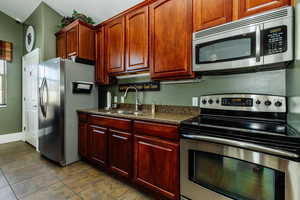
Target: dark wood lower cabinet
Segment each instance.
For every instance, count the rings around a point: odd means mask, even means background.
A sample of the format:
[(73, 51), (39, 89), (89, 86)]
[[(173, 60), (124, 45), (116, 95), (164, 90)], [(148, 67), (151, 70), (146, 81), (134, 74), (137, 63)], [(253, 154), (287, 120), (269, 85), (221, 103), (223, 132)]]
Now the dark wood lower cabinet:
[(85, 157), (87, 157), (87, 144), (88, 140), (87, 125), (85, 122), (79, 122), (79, 133), (78, 138), (79, 140), (78, 145), (78, 149), (80, 156)]
[(175, 200), (179, 199), (179, 144), (177, 143), (167, 141), (146, 136), (134, 135), (134, 180), (136, 183), (146, 187), (159, 193), (170, 199), (174, 199)]
[(139, 121), (134, 121), (126, 119), (91, 115), (79, 113), (78, 137), (79, 139), (78, 143), (79, 153), (82, 157), (94, 164), (134, 182), (143, 187), (156, 192), (157, 199), (162, 199), (179, 200), (179, 138), (177, 126)]
[(99, 165), (103, 167), (105, 167), (108, 165), (107, 161), (108, 161), (107, 157), (108, 143), (108, 132), (106, 128), (101, 127), (94, 125), (88, 125), (88, 133), (89, 137), (88, 142), (88, 158), (94, 163)]
[(110, 148), (109, 149), (109, 158), (110, 170), (128, 178), (131, 176), (132, 162), (132, 134), (116, 130), (109, 129), (109, 136), (110, 134), (109, 144)]

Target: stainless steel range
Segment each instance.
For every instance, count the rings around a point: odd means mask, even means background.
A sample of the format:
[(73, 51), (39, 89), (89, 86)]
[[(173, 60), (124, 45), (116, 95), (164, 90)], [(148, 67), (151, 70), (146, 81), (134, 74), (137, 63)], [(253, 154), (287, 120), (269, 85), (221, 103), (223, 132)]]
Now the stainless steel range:
[(300, 200), (300, 191), (299, 187), (300, 181), (300, 134), (288, 126), (286, 122), (286, 98), (281, 96), (275, 96), (248, 94), (224, 94), (220, 95), (201, 96), (201, 113), (198, 117), (182, 122), (180, 130), (181, 134), (180, 160), (181, 196), (181, 200), (227, 200), (231, 199), (242, 200)]

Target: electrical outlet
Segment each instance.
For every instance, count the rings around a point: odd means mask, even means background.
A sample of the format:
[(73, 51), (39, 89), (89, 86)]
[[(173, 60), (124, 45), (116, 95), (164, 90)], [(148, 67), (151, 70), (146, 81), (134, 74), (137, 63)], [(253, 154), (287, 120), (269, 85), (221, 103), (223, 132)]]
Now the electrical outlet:
[(192, 106), (199, 106), (199, 98), (197, 97), (192, 97)]
[(124, 103), (125, 101), (125, 99), (122, 95), (121, 97), (121, 103)]

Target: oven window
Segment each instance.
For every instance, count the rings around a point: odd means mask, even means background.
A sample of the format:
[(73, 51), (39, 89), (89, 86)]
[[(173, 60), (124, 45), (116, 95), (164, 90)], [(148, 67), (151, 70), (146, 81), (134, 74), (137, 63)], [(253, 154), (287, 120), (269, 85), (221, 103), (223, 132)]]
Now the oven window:
[(196, 47), (196, 64), (200, 64), (213, 63), (230, 61), (255, 57), (255, 52), (256, 48), (255, 45), (256, 37), (254, 32), (249, 34), (241, 35), (215, 41), (202, 44), (198, 44)]
[(284, 200), (284, 173), (268, 168), (244, 161), (215, 154), (197, 151), (189, 150), (189, 179), (198, 184), (211, 190), (237, 200)]

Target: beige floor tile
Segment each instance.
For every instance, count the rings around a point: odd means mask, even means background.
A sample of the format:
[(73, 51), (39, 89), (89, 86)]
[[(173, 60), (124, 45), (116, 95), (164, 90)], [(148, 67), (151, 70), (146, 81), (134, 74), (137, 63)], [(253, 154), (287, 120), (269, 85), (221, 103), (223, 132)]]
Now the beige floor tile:
[(54, 184), (50, 186), (42, 188), (42, 189), (37, 192), (25, 197), (26, 198), (20, 198), (23, 200), (80, 200), (80, 197), (78, 196), (68, 188), (61, 183), (57, 183), (59, 184)]
[(1, 170), (0, 172), (0, 189), (6, 186), (8, 186), (8, 183), (5, 178)]
[(9, 186), (5, 186), (7, 187), (2, 187), (4, 188), (0, 189), (0, 199), (3, 200), (17, 200), (17, 199)]
[(37, 176), (26, 180), (12, 185), (12, 187), (14, 191), (18, 198), (24, 197), (27, 196), (32, 193), (36, 192), (44, 187), (49, 186), (53, 184), (58, 184), (60, 183), (57, 177), (53, 175), (46, 174), (46, 175)]

